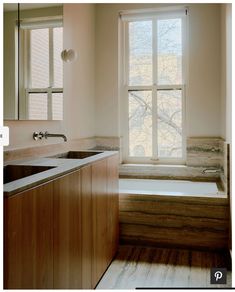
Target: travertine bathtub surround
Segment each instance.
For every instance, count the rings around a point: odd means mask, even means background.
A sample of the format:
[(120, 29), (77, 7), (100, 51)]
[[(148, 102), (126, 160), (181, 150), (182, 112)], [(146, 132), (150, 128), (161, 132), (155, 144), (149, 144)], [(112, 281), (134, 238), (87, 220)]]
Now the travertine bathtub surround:
[(223, 139), (218, 137), (191, 137), (187, 138), (187, 146), (186, 153), (187, 151), (186, 163), (189, 167), (190, 166), (216, 167), (219, 168), (221, 167), (221, 161), (223, 158)]
[(161, 246), (172, 246), (177, 247), (216, 249), (226, 248), (228, 244), (228, 228), (229, 212), (228, 199), (222, 198), (207, 198), (158, 195), (148, 195), (121, 193), (119, 197), (120, 235), (121, 241), (126, 244), (135, 244)]
[(197, 167), (182, 165), (149, 165), (127, 164), (121, 164), (119, 167), (119, 172), (120, 176), (125, 177), (143, 177), (148, 178), (146, 177), (152, 178), (157, 177), (155, 178), (172, 179), (191, 179), (189, 178), (210, 180), (214, 178), (215, 180), (219, 179), (220, 175), (219, 173), (203, 173), (204, 167)]
[(220, 178), (221, 178), (221, 181), (225, 189), (227, 189), (227, 181), (226, 183), (227, 175), (227, 145), (225, 141), (223, 144), (223, 156), (221, 160), (221, 170), (222, 170)]
[(224, 189), (224, 190), (229, 191), (230, 177), (229, 169), (230, 161), (230, 144), (226, 143), (228, 142), (223, 142), (223, 157), (221, 161), (221, 170), (222, 168), (221, 176), (220, 176)]
[[(223, 176), (223, 170), (226, 163), (224, 159), (224, 154), (226, 157), (224, 142), (223, 138), (217, 137), (187, 137), (186, 161), (185, 165), (154, 165), (122, 164), (119, 169), (120, 175), (124, 176), (155, 177), (187, 179), (192, 178), (198, 178), (203, 179), (213, 178), (217, 179)], [(203, 173), (204, 168), (217, 168), (222, 172), (218, 173)]]

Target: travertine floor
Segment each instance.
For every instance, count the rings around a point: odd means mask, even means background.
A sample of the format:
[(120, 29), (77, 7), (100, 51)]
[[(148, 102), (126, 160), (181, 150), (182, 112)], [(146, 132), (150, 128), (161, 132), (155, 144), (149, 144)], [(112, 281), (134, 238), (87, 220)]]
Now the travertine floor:
[[(117, 256), (111, 264), (101, 280), (97, 286), (97, 289), (132, 289), (144, 287), (156, 288), (163, 287), (209, 287), (213, 288), (226, 287), (231, 287), (231, 267), (230, 258), (228, 252), (214, 252), (177, 249), (128, 246), (122, 245), (119, 249)], [(228, 269), (227, 280), (227, 285), (210, 285), (210, 267), (224, 267)]]

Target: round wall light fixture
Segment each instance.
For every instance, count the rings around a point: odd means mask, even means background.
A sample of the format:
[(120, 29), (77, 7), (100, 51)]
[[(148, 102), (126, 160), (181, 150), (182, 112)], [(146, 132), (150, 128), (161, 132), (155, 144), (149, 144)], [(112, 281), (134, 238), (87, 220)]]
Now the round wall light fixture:
[(66, 49), (61, 52), (61, 57), (64, 62), (72, 62), (76, 60), (77, 58), (77, 52), (76, 54), (75, 50), (71, 49)]

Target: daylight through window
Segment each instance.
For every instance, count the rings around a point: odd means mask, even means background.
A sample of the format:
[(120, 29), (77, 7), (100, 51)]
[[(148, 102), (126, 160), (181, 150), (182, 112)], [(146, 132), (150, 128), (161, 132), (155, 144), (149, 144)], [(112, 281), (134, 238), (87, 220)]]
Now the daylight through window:
[(63, 64), (60, 55), (63, 49), (63, 28), (58, 21), (41, 21), (39, 22), (26, 23), (21, 24), (21, 38), (23, 46), (22, 51), (24, 63), (24, 70), (23, 74), (24, 78), (23, 82), (21, 83), (26, 105), (25, 107), (27, 110), (26, 117), (31, 120), (51, 119), (62, 120), (63, 118)]
[(184, 150), (184, 123), (183, 125), (184, 101), (184, 49), (185, 11), (177, 13), (157, 13), (154, 15), (144, 17), (141, 13), (141, 17), (130, 15), (123, 16), (125, 48), (124, 56), (126, 85), (124, 89), (124, 93), (128, 101), (128, 132), (126, 135), (126, 159), (143, 158), (154, 160), (183, 160)]

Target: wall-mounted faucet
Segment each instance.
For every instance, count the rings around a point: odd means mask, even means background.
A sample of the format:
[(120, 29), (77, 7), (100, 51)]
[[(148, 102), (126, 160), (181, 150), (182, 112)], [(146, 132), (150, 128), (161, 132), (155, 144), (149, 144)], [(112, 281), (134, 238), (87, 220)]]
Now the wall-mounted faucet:
[(63, 138), (65, 142), (67, 141), (67, 137), (63, 134), (56, 134), (48, 133), (47, 130), (44, 134), (44, 136), (47, 140), (48, 137), (59, 137)]
[(40, 139), (41, 140), (44, 136), (46, 140), (49, 137), (59, 137), (63, 138), (65, 142), (67, 141), (67, 137), (63, 134), (55, 134), (49, 133), (46, 131), (45, 133), (41, 132), (37, 133), (39, 132), (34, 132), (33, 135), (33, 139), (36, 140)]

